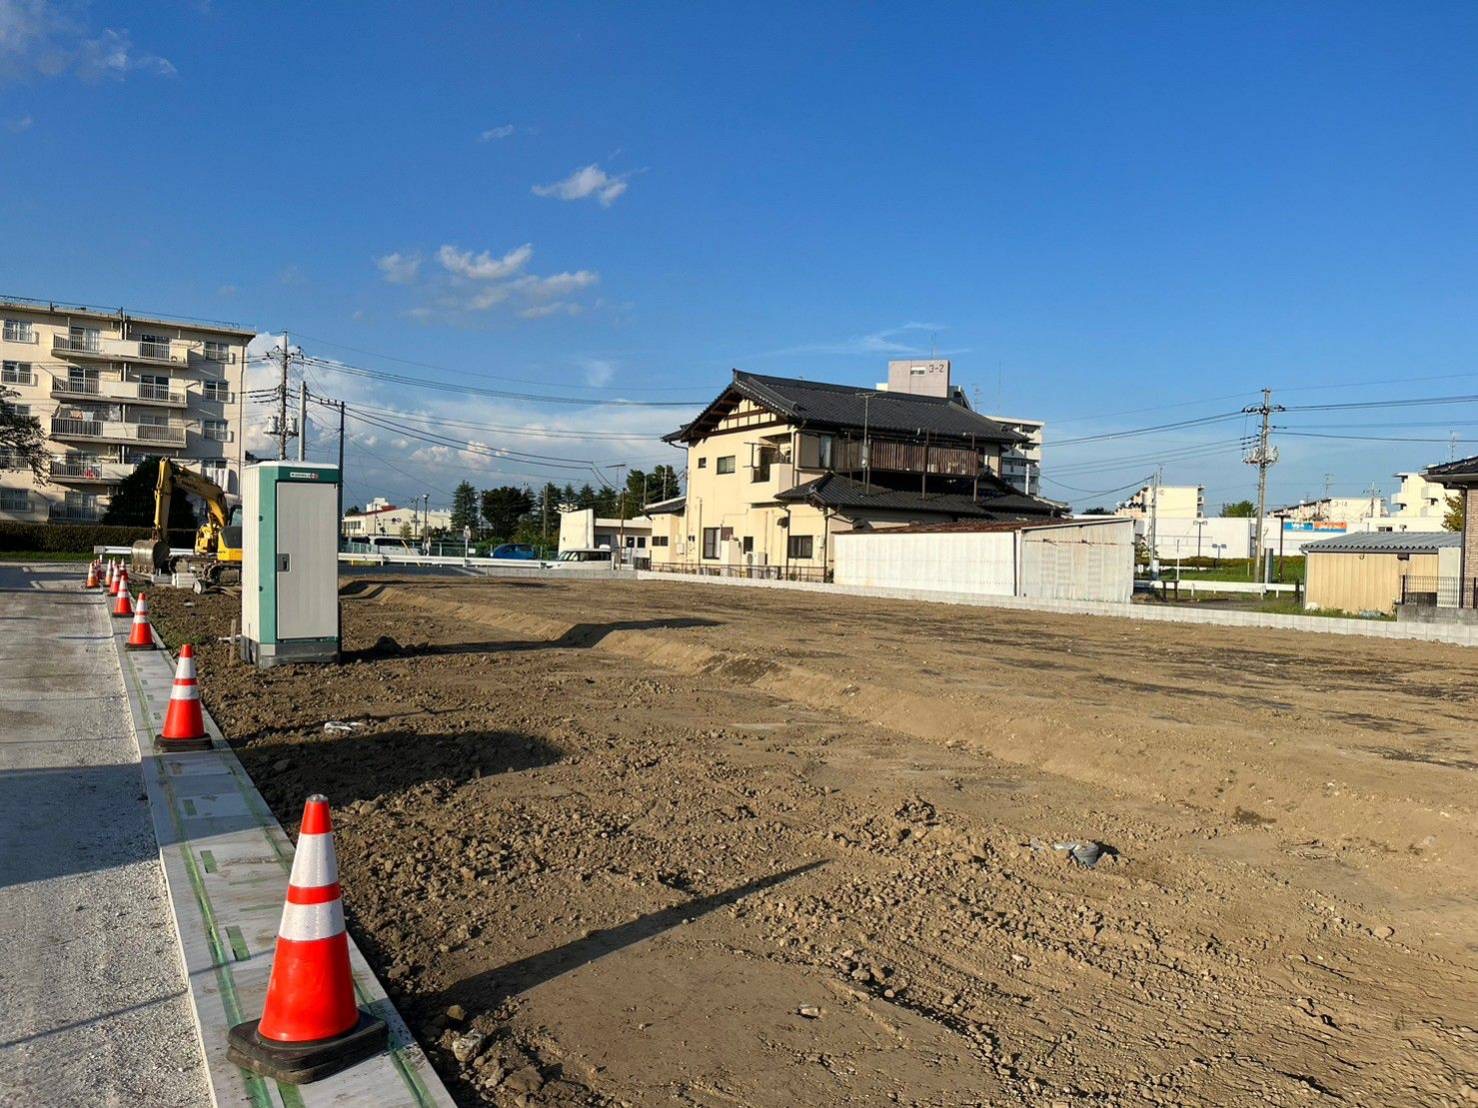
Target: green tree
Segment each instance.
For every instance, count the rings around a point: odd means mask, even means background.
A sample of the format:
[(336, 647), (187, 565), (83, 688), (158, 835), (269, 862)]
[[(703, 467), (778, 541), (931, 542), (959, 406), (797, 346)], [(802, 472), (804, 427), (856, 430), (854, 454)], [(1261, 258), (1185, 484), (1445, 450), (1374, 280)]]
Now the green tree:
[(526, 489), (513, 486), (503, 486), (482, 491), (481, 497), (481, 512), (493, 536), (506, 541), (514, 535), (521, 521), (530, 514), (533, 506), (533, 495)]
[[(111, 524), (151, 526), (154, 520), (156, 490), (160, 458), (151, 456), (139, 462), (134, 471), (121, 480), (112, 495), (101, 522)], [(198, 519), (187, 495), (177, 489), (171, 499), (168, 528), (172, 530), (194, 530), (198, 525)]]
[(1112, 510), (1104, 506), (1097, 506), (1086, 509), (1083, 514), (1089, 516), (1108, 516), (1113, 514)]
[(578, 509), (598, 508), (597, 493), (588, 483), (581, 486), (572, 499)]
[(460, 534), (464, 528), (476, 528), (478, 523), (479, 509), (477, 490), (470, 482), (464, 481), (459, 483), (454, 491), (451, 512), (451, 529), (453, 533)]
[(1446, 502), (1446, 509), (1443, 520), (1443, 528), (1449, 531), (1458, 532), (1463, 531), (1465, 526), (1465, 501), (1462, 493), (1448, 495)]
[(20, 393), (9, 389), (0, 389), (0, 468), (28, 469), (38, 481), (48, 481), (50, 456), (45, 447), (45, 438), (38, 418), (23, 413), (9, 400)]
[(1250, 500), (1245, 500), (1223, 504), (1221, 508), (1221, 516), (1231, 518), (1252, 518), (1256, 513), (1256, 505)]

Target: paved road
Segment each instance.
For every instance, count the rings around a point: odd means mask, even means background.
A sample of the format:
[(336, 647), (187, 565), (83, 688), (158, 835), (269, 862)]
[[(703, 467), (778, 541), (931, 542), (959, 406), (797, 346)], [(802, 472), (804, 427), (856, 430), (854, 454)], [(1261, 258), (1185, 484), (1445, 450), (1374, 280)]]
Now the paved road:
[(185, 995), (183, 972), (119, 675), (103, 604), (79, 591), (77, 567), (0, 566), (0, 1106), (124, 1105), (177, 1106), (209, 1104), (204, 1069)]

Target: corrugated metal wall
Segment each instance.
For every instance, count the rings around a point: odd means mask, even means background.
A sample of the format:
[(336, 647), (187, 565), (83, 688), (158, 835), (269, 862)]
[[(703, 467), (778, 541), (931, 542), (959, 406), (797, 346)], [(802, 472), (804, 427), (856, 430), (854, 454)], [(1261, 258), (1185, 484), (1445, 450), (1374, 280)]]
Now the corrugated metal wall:
[(1439, 561), (1437, 554), (1412, 554), (1407, 560), (1398, 559), (1396, 552), (1322, 552), (1311, 549), (1306, 556), (1306, 608), (1355, 612), (1370, 611), (1391, 612), (1400, 598), (1402, 575), (1433, 578), (1438, 575)]
[(1130, 602), (1133, 586), (1133, 522), (1127, 519), (1121, 523), (1098, 523), (1022, 531), (1022, 596), (1030, 598)]

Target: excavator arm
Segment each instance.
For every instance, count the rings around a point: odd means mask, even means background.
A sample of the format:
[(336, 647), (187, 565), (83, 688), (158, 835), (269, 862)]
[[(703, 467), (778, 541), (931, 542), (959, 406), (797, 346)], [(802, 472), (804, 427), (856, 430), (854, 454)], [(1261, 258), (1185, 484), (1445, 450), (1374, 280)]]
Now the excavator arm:
[(199, 497), (205, 504), (210, 518), (197, 532), (195, 550), (198, 555), (213, 557), (223, 561), (240, 563), (240, 527), (230, 528), (230, 513), (223, 490), (209, 479), (179, 466), (167, 458), (160, 458), (156, 483), (154, 520), (151, 541), (135, 545), (135, 563), (147, 559), (156, 569), (167, 570), (169, 561), (168, 524), (172, 499), (176, 489)]

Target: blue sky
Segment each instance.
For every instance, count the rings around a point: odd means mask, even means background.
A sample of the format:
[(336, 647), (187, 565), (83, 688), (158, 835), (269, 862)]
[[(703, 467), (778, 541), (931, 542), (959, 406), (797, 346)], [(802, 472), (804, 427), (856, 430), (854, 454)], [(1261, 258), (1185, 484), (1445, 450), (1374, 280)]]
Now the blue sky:
[[(1083, 505), (1108, 501), (1166, 457), (1166, 481), (1206, 484), (1212, 504), (1253, 494), (1254, 471), (1237, 460), (1242, 420), (1055, 448), (1052, 442), (1237, 410), (1267, 384), (1286, 405), (1456, 395), (1477, 391), (1478, 8), (1470, 4), (450, 5), (167, 3), (140, 5), (0, 0), (0, 291), (231, 320), (292, 336), (308, 353), (403, 374), (599, 400), (704, 400), (733, 368), (873, 384), (891, 356), (940, 350), (984, 408), (1049, 420), (1046, 492)], [(576, 462), (651, 464), (671, 454), (655, 437), (683, 420), (683, 409), (564, 405), (423, 391), (315, 369), (319, 389), (379, 408), (479, 425), (454, 435)], [(1478, 451), (1478, 404), (1288, 414), (1279, 425), (1314, 433), (1438, 440), (1411, 443), (1280, 435), (1272, 498), (1361, 490), (1450, 453)], [(473, 481), (587, 479), (590, 473), (466, 455), (360, 425), (352, 498), (449, 489), (469, 465)], [(532, 426), (555, 432), (543, 438), (477, 428)]]

